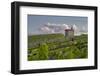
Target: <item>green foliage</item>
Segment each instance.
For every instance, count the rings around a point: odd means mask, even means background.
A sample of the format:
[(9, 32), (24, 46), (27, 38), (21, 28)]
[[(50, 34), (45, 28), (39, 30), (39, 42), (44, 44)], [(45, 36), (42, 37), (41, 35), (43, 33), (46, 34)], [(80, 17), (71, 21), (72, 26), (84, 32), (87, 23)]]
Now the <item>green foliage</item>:
[(29, 61), (32, 60), (39, 60), (39, 56), (38, 51), (37, 49), (32, 49), (34, 50), (30, 50), (28, 55), (28, 59)]
[(28, 45), (29, 43), (28, 48), (28, 59), (29, 61), (36, 60), (48, 60), (63, 59), (72, 59), (87, 58), (88, 56), (88, 48), (87, 43), (88, 45), (87, 41), (88, 37), (87, 35), (76, 36), (74, 37), (74, 41), (70, 41), (66, 40), (63, 34), (48, 34), (46, 35), (41, 35), (29, 36), (28, 41)]
[(86, 47), (82, 48), (80, 59), (81, 58), (87, 58), (88, 56), (88, 52)]
[(49, 53), (48, 49), (48, 45), (46, 43), (42, 43), (44, 44), (41, 44), (38, 50), (39, 54), (39, 58), (40, 60), (44, 60), (48, 59), (48, 53)]
[(68, 47), (64, 50), (66, 51), (64, 55), (66, 59), (70, 59), (74, 58), (73, 49), (70, 47)]

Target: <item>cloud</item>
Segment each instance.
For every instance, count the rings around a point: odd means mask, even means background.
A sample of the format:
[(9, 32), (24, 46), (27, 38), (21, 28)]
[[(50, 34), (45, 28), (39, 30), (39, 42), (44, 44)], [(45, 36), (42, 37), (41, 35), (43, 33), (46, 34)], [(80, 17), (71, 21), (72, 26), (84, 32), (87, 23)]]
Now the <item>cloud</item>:
[(78, 27), (78, 26), (74, 24), (73, 26), (74, 30), (74, 35), (88, 34), (87, 33), (87, 27), (85, 26)]
[(74, 24), (73, 27), (75, 36), (76, 35), (80, 35), (81, 34), (80, 31), (81, 30), (77, 27), (78, 26)]
[(48, 23), (39, 28), (40, 31), (44, 33), (64, 33), (65, 28), (66, 29), (70, 29), (70, 26), (66, 24), (54, 24)]
[(50, 33), (54, 33), (54, 30), (53, 30), (46, 26), (44, 26), (39, 29), (41, 33), (46, 34)]
[(40, 28), (41, 31), (45, 31), (46, 32), (51, 30), (47, 27), (45, 26)]
[(82, 29), (83, 32), (87, 32), (88, 28), (85, 26), (83, 26)]
[(65, 29), (71, 29), (72, 26), (74, 30), (74, 35), (81, 35), (85, 30), (86, 32), (86, 27), (84, 26), (80, 27), (80, 28), (76, 25), (74, 23), (74, 25), (60, 24), (54, 24), (48, 23), (39, 28), (39, 31), (43, 34), (47, 34), (56, 33), (60, 33), (65, 34)]

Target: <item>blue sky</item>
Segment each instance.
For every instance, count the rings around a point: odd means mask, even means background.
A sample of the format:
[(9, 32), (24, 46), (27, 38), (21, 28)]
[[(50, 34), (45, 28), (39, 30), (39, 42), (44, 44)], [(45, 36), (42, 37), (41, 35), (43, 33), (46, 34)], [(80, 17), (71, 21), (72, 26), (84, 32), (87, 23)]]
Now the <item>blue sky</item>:
[(40, 33), (43, 32), (38, 29), (45, 27), (43, 25), (48, 23), (55, 24), (66, 24), (70, 26), (76, 25), (75, 26), (81, 31), (87, 32), (88, 27), (87, 29), (88, 25), (88, 18), (86, 17), (72, 16), (59, 16), (45, 15), (28, 15), (27, 19), (28, 21), (28, 35), (38, 34), (42, 34)]

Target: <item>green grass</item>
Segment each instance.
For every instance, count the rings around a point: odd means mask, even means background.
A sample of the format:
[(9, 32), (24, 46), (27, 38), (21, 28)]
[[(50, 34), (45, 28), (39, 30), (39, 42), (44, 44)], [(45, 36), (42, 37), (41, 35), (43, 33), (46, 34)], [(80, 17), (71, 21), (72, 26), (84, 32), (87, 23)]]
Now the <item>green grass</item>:
[(88, 56), (88, 44), (87, 46), (88, 42), (87, 43), (88, 36), (86, 35), (76, 36), (74, 37), (74, 41), (70, 41), (66, 40), (63, 34), (46, 34), (44, 35), (38, 35), (28, 36), (28, 59), (29, 61), (38, 60), (53, 60), (57, 59), (55, 60), (60, 59), (72, 59), (87, 58)]

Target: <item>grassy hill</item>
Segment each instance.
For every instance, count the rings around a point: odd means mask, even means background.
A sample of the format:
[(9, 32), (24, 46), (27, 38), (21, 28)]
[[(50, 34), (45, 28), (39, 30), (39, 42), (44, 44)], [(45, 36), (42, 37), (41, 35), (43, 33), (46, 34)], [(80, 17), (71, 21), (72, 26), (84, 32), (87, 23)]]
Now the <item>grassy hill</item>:
[(48, 60), (63, 59), (72, 59), (87, 58), (88, 56), (88, 49), (87, 51), (88, 46), (87, 43), (88, 45), (87, 38), (88, 40), (88, 36), (83, 34), (84, 35), (76, 36), (74, 37), (74, 41), (70, 41), (66, 40), (63, 34), (45, 34), (43, 35), (36, 35), (28, 36), (28, 59), (29, 61), (38, 60)]
[(35, 46), (45, 42), (48, 43), (53, 42), (57, 42), (59, 40), (60, 41), (65, 40), (65, 38), (63, 34), (43, 34), (39, 35), (36, 35), (28, 36), (28, 48), (32, 48), (35, 47)]

